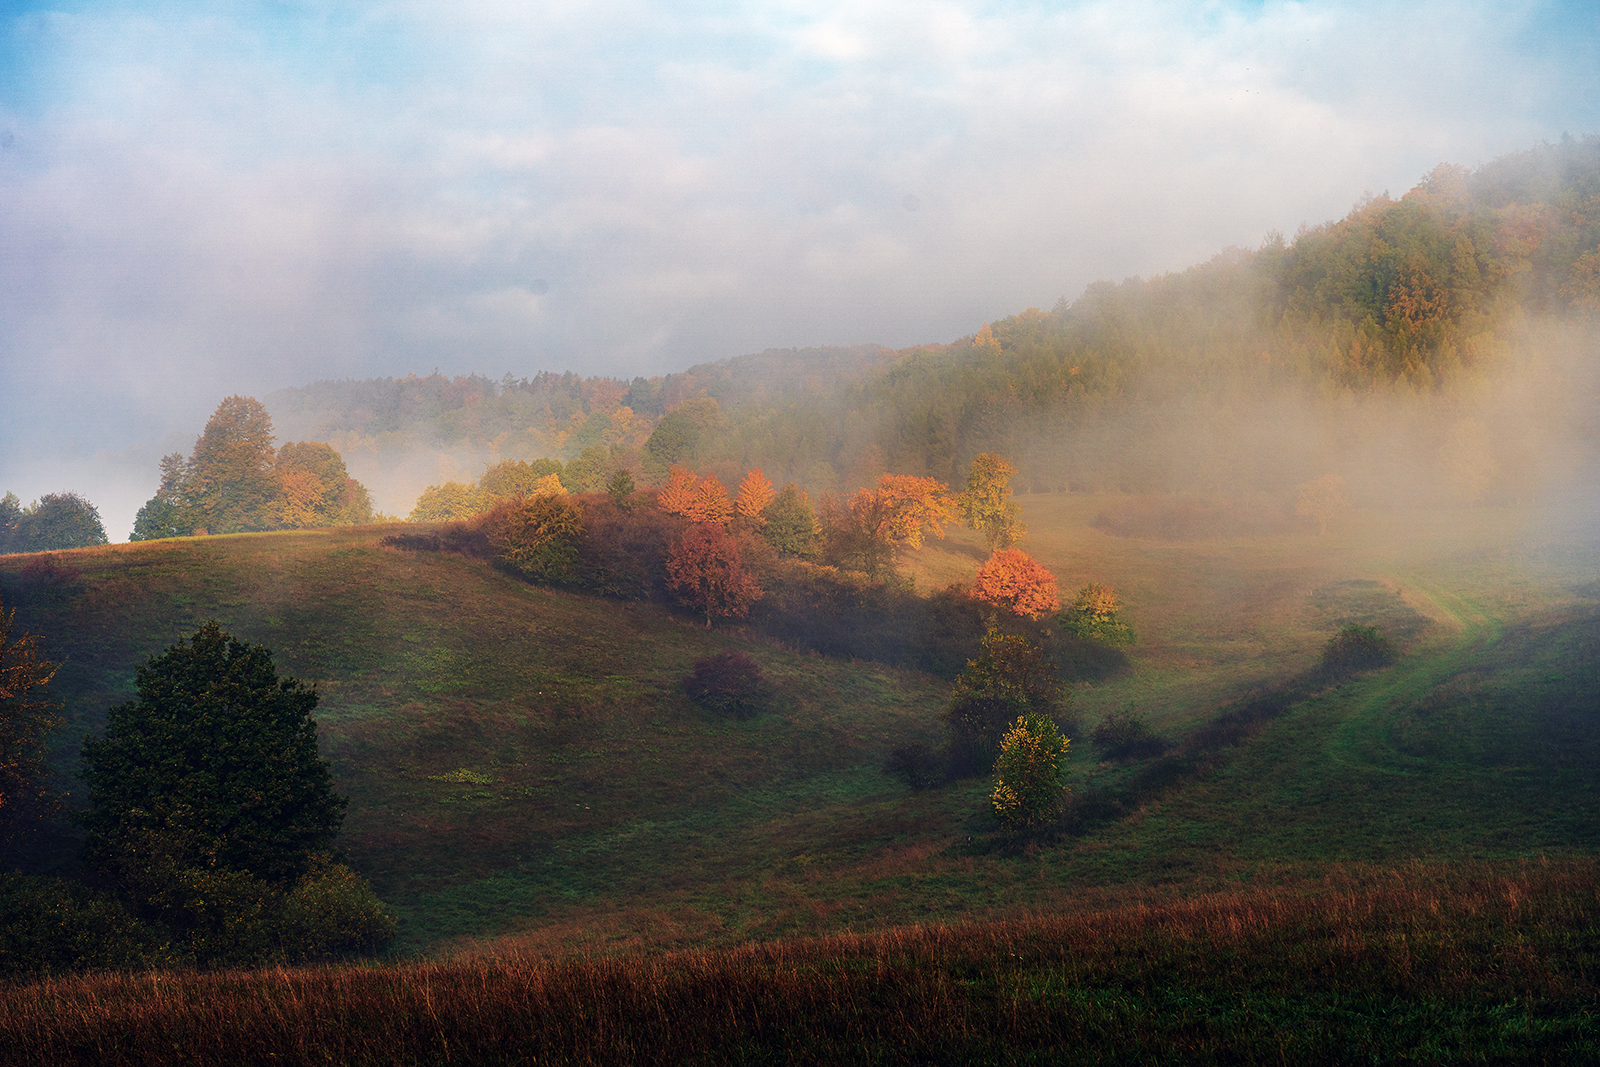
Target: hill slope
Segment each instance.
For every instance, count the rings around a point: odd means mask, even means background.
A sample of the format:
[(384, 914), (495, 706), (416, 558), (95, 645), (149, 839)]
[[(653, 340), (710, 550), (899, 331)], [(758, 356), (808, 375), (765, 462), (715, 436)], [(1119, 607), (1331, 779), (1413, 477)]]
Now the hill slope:
[[(58, 578), (22, 578), (29, 556), (0, 560), (0, 590), (65, 667), (58, 682), (77, 738), (130, 693), (133, 665), (210, 619), (274, 649), (281, 670), (319, 685), (323, 746), (352, 802), (342, 847), (404, 918), (403, 948), (516, 932), (536, 942), (695, 944), (1082, 905), (1105, 886), (1174, 881), (1202, 886), (1279, 864), (1592, 853), (1600, 844), (1600, 808), (1583, 755), (1596, 733), (1581, 698), (1591, 680), (1595, 615), (1562, 566), (1503, 551), (1530, 516), (1525, 510), (1354, 512), (1324, 538), (1308, 532), (1190, 543), (1113, 536), (1089, 525), (1100, 502), (1079, 495), (1028, 498), (1033, 550), (1071, 586), (1091, 578), (1115, 583), (1142, 638), (1129, 676), (1077, 690), (1084, 728), (1131, 704), (1161, 733), (1180, 743), (1248, 696), (1302, 676), (1335, 626), (1350, 620), (1400, 626), (1429, 615), (1398, 667), (1295, 702), (1237, 747), (1208, 750), (1164, 780), (1147, 764), (1104, 763), (1082, 736), (1073, 747), (1074, 790), (1117, 803), (1022, 852), (993, 833), (979, 780), (914, 795), (880, 769), (889, 747), (905, 740), (937, 741), (945, 683), (914, 673), (793, 653), (644, 604), (623, 604), (537, 589), (463, 557), (386, 549), (374, 528), (170, 541), (55, 554)], [(684, 697), (679, 683), (695, 658), (728, 646), (749, 652), (778, 684), (776, 710), (745, 722), (710, 717)], [(981, 551), (963, 532), (913, 558), (924, 587), (969, 575)]]

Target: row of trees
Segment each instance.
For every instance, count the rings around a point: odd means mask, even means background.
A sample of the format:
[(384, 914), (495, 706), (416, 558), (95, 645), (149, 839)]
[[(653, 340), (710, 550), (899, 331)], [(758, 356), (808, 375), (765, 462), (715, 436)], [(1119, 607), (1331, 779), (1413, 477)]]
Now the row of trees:
[(24, 508), (15, 493), (7, 492), (0, 499), (0, 554), (36, 552), (95, 546), (109, 543), (97, 507), (83, 497), (71, 492), (46, 494)]
[(318, 442), (291, 442), (275, 449), (271, 417), (259, 400), (235, 395), (225, 399), (213, 413), (189, 458), (174, 452), (161, 461), (161, 483), (156, 495), (139, 510), (130, 539), (136, 541), (201, 534), (216, 534), (368, 523), (375, 518), (367, 489), (349, 476), (342, 458), (330, 445)]

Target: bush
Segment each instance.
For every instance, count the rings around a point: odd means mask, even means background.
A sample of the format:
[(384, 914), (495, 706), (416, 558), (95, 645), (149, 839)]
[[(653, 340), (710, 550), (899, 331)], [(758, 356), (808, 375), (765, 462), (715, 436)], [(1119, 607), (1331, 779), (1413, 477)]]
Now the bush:
[(1008, 828), (1027, 828), (1048, 821), (1059, 814), (1061, 798), (1067, 790), (1062, 775), (1069, 742), (1058, 731), (1055, 723), (1048, 716), (1029, 714), (1018, 717), (1001, 742), (1001, 749), (994, 766), (995, 780), (991, 801), (995, 817)]
[(283, 900), (281, 915), (282, 952), (290, 960), (315, 960), (378, 949), (392, 939), (397, 924), (367, 882), (343, 864), (332, 864), (312, 872), (298, 882)]
[(1110, 714), (1093, 730), (1092, 739), (1095, 744), (1109, 760), (1122, 760), (1144, 758), (1160, 755), (1168, 746), (1164, 740), (1150, 732), (1144, 719), (1136, 715), (1130, 709), (1123, 712)]
[(1394, 660), (1396, 653), (1393, 645), (1378, 627), (1350, 624), (1345, 626), (1329, 640), (1324, 649), (1320, 669), (1326, 676), (1339, 677), (1385, 666)]
[(583, 521), (579, 510), (564, 495), (540, 495), (497, 504), (483, 519), (482, 523), (497, 562), (538, 583), (562, 584), (575, 578), (579, 561), (579, 544), (583, 536)]
[(15, 979), (99, 970), (124, 970), (184, 963), (162, 931), (141, 921), (113, 896), (96, 892), (79, 883), (52, 878), (13, 874), (0, 876), (0, 978)]
[(694, 661), (692, 673), (686, 676), (683, 683), (686, 691), (693, 700), (712, 711), (746, 719), (765, 709), (770, 704), (771, 690), (758, 663), (742, 652), (726, 650)]
[(885, 764), (886, 773), (902, 779), (912, 791), (921, 791), (938, 784), (945, 778), (945, 769), (942, 761), (932, 747), (924, 743), (915, 742), (896, 746), (891, 750)]

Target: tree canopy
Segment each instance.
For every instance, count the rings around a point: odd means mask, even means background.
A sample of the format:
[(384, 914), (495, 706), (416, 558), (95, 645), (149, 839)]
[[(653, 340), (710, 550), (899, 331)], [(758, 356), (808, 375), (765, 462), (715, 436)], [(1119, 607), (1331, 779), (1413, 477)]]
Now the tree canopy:
[(75, 493), (65, 492), (44, 495), (25, 508), (19, 506), (18, 497), (8, 492), (0, 502), (0, 553), (22, 553), (48, 551), (105, 545), (108, 541), (98, 510), (90, 501)]

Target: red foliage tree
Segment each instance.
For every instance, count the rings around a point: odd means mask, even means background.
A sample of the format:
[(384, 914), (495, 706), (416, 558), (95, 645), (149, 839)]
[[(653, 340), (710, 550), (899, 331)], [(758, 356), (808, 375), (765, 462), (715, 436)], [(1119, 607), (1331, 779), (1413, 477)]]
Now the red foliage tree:
[(714, 617), (743, 617), (764, 592), (743, 566), (737, 544), (721, 525), (714, 523), (699, 523), (687, 529), (681, 541), (670, 550), (666, 561), (669, 587), (680, 600), (704, 613), (708, 629)]
[(1056, 578), (1022, 550), (1012, 548), (996, 551), (979, 570), (973, 588), (973, 597), (1016, 614), (1035, 619), (1060, 609), (1060, 598)]

